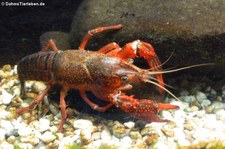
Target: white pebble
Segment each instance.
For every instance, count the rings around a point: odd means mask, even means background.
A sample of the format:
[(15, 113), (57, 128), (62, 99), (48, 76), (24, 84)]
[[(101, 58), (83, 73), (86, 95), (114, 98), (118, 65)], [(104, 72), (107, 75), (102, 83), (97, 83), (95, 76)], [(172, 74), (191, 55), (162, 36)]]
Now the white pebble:
[(0, 119), (4, 119), (11, 113), (9, 112), (4, 110), (0, 110)]
[(102, 130), (104, 131), (101, 132), (101, 136), (102, 142), (107, 143), (111, 141), (111, 135), (108, 129), (106, 128)]
[(0, 120), (0, 124), (1, 128), (2, 128), (9, 131), (10, 130), (14, 128), (11, 122), (12, 121), (4, 120)]
[(206, 99), (208, 98), (206, 97), (205, 93), (199, 91), (196, 93), (196, 97), (197, 101), (201, 102)]
[(39, 121), (39, 128), (40, 132), (43, 132), (49, 129), (50, 127), (50, 120), (49, 120), (45, 118), (41, 118)]
[(13, 72), (16, 76), (17, 72), (17, 65), (15, 65), (13, 69)]
[(129, 122), (125, 122), (124, 125), (126, 127), (131, 129), (134, 128), (135, 124), (134, 122), (130, 121)]
[(187, 146), (191, 145), (189, 141), (185, 139), (179, 139), (178, 142), (179, 145), (182, 146)]
[(0, 129), (0, 142), (3, 142), (5, 139), (5, 135), (7, 131), (3, 129)]
[(81, 129), (80, 135), (81, 139), (86, 142), (87, 141), (91, 139), (91, 131), (87, 129), (83, 129), (82, 131)]
[(35, 81), (33, 85), (34, 90), (38, 92), (39, 92), (43, 91), (46, 87), (46, 86), (43, 82), (37, 81)]
[(211, 89), (210, 94), (215, 95), (217, 95), (217, 92), (213, 89)]
[(207, 106), (211, 105), (211, 101), (209, 100), (203, 100), (201, 103), (201, 107), (204, 108), (209, 107)]
[(0, 145), (1, 149), (14, 149), (15, 147), (16, 146), (11, 144), (6, 141), (2, 142)]
[(17, 86), (16, 86), (12, 88), (13, 96), (19, 96), (21, 93), (20, 88)]
[(80, 119), (75, 121), (74, 120), (73, 127), (76, 129), (88, 129), (92, 127), (93, 125), (93, 124), (90, 120)]
[(68, 145), (74, 144), (74, 142), (76, 142), (79, 138), (80, 137), (76, 135), (74, 136), (67, 136), (61, 139), (60, 144), (59, 142), (59, 147), (57, 148), (61, 149), (68, 148)]
[(13, 95), (9, 94), (6, 90), (2, 89), (2, 102), (5, 106), (6, 105), (10, 104), (13, 98)]
[(34, 83), (33, 81), (26, 81), (25, 84), (25, 88), (30, 89)]
[(23, 128), (22, 128), (18, 130), (18, 134), (23, 137), (30, 135), (33, 133), (33, 129), (29, 127), (25, 127)]
[(36, 137), (32, 135), (31, 136), (21, 137), (20, 141), (23, 143), (29, 143), (33, 145), (35, 145), (39, 143), (39, 139)]
[(52, 132), (47, 131), (43, 134), (42, 135), (40, 138), (43, 142), (47, 143), (51, 143), (50, 142), (55, 140), (56, 138), (56, 136), (52, 134)]
[(211, 106), (212, 106), (213, 109), (224, 109), (225, 107), (223, 103), (222, 102), (214, 101)]
[(121, 141), (125, 146), (130, 146), (131, 143), (132, 145), (132, 139), (128, 136), (126, 136), (122, 138)]
[(189, 103), (190, 103), (196, 100), (194, 96), (183, 96), (182, 99), (184, 102)]
[(215, 113), (216, 115), (217, 120), (223, 120), (221, 121), (225, 122), (225, 110), (223, 109), (222, 109)]

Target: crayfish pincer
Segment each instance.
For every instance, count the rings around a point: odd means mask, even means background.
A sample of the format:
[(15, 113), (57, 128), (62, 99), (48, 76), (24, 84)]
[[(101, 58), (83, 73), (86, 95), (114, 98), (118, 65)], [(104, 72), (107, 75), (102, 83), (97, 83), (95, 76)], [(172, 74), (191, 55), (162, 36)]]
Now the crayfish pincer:
[[(149, 82), (158, 86), (161, 92), (168, 91), (164, 88), (164, 84), (162, 74), (156, 72), (162, 72), (161, 63), (152, 46), (148, 43), (138, 40), (128, 43), (122, 48), (114, 42), (110, 43), (96, 51), (97, 52), (84, 50), (89, 39), (95, 34), (107, 30), (121, 29), (122, 25), (115, 25), (117, 26), (101, 27), (89, 31), (87, 35), (84, 38), (78, 50), (72, 50), (60, 51), (51, 39), (40, 52), (24, 57), (18, 64), (18, 74), (21, 85), (21, 93), (25, 96), (25, 90), (24, 86), (26, 80), (34, 80), (43, 81), (48, 84), (47, 88), (41, 92), (33, 102), (27, 107), (16, 110), (18, 114), (19, 114), (27, 110), (31, 110), (44, 99), (45, 96), (54, 84), (58, 84), (62, 86), (60, 93), (60, 106), (62, 118), (57, 132), (61, 132), (67, 116), (65, 99), (68, 89), (74, 89), (79, 90), (81, 96), (86, 103), (93, 109), (103, 112), (114, 105), (129, 113), (136, 118), (146, 121), (164, 122), (165, 120), (158, 119), (157, 114), (159, 110), (170, 109), (177, 109), (179, 106), (167, 104), (158, 103), (153, 100), (143, 99), (139, 99), (126, 95), (122, 91), (132, 89), (132, 83), (145, 82)], [(90, 91), (99, 98), (108, 102), (105, 106), (100, 107), (86, 97), (86, 91)], [(131, 59), (135, 58), (140, 57), (145, 59), (149, 65), (150, 69), (141, 69), (132, 64)], [(50, 47), (51, 51), (46, 50)]]

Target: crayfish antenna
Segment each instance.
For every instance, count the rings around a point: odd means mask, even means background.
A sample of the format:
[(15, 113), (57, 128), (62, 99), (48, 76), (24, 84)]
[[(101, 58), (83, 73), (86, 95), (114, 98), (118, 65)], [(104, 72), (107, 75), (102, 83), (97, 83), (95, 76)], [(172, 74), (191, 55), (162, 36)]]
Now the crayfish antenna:
[(159, 84), (155, 82), (150, 80), (146, 80), (146, 82), (148, 82), (157, 86), (165, 91), (169, 94), (174, 98), (179, 101), (182, 101), (177, 97), (171, 92), (167, 89)]
[(168, 73), (175, 72), (188, 69), (196, 67), (207, 66), (211, 65), (215, 65), (215, 63), (204, 63), (206, 64), (201, 64), (193, 65), (185, 67), (182, 67), (177, 69), (162, 71), (150, 71), (149, 73), (152, 75), (159, 74), (163, 74)]

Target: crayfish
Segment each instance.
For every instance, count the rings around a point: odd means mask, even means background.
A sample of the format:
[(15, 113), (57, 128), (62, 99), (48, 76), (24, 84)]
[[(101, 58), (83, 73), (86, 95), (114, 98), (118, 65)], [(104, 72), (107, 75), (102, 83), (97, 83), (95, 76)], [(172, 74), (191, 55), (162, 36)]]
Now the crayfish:
[[(105, 111), (113, 105), (119, 108), (135, 117), (144, 121), (164, 122), (167, 120), (161, 120), (157, 115), (159, 110), (172, 109), (180, 108), (178, 106), (164, 103), (158, 103), (154, 100), (142, 99), (136, 99), (133, 95), (129, 96), (121, 91), (132, 89), (131, 83), (146, 82), (152, 83), (160, 88), (162, 93), (165, 91), (170, 92), (164, 88), (164, 83), (162, 75), (162, 70), (161, 63), (153, 47), (149, 43), (138, 40), (128, 43), (122, 48), (115, 42), (110, 43), (96, 51), (90, 51), (84, 50), (87, 43), (94, 34), (109, 30), (120, 29), (122, 25), (114, 25), (116, 26), (101, 27), (91, 30), (87, 33), (80, 45), (79, 50), (73, 50), (59, 51), (53, 40), (49, 40), (47, 44), (42, 49), (40, 52), (24, 57), (18, 64), (18, 74), (21, 85), (21, 91), (22, 95), (25, 95), (25, 80), (35, 80), (47, 82), (47, 86), (28, 107), (22, 108), (15, 111), (19, 114), (25, 111), (35, 108), (43, 99), (53, 85), (58, 84), (62, 86), (60, 93), (60, 107), (62, 119), (59, 125), (58, 132), (61, 132), (67, 117), (65, 98), (69, 89), (74, 89), (79, 90), (80, 94), (83, 99), (92, 109), (103, 112)], [(142, 69), (132, 64), (131, 59), (141, 57), (145, 59), (151, 69)], [(97, 97), (108, 102), (105, 106), (100, 107), (89, 99), (86, 94), (86, 91), (90, 91)], [(52, 48), (52, 51), (48, 51), (48, 47)]]

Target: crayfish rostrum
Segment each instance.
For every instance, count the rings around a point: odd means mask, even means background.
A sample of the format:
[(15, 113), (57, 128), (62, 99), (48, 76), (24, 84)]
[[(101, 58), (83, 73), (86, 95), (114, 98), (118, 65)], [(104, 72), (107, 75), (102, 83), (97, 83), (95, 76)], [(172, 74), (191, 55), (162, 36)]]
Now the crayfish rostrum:
[[(132, 88), (131, 83), (144, 82), (149, 82), (160, 87), (162, 94), (165, 89), (161, 71), (162, 73), (161, 63), (152, 46), (148, 43), (138, 40), (128, 43), (122, 48), (114, 42), (108, 44), (97, 51), (97, 52), (84, 50), (89, 39), (95, 34), (107, 30), (120, 29), (122, 25), (115, 25), (117, 26), (101, 27), (89, 31), (87, 35), (84, 38), (78, 50), (72, 50), (60, 51), (51, 39), (40, 52), (24, 57), (18, 64), (18, 74), (21, 85), (21, 93), (25, 95), (24, 85), (26, 80), (37, 80), (46, 82), (48, 85), (46, 89), (42, 91), (32, 103), (27, 107), (16, 110), (18, 114), (36, 107), (43, 99), (53, 84), (59, 84), (63, 87), (60, 92), (60, 106), (62, 118), (58, 131), (61, 132), (67, 116), (65, 99), (68, 89), (74, 89), (79, 90), (81, 96), (88, 105), (93, 109), (103, 112), (114, 105), (119, 108), (137, 118), (146, 121), (164, 122), (165, 121), (158, 118), (157, 114), (159, 110), (168, 109), (177, 109), (178, 106), (169, 104), (159, 103), (153, 100), (143, 99), (136, 99), (133, 95), (129, 96), (122, 92), (124, 90), (128, 90)], [(86, 91), (90, 91), (99, 98), (108, 102), (105, 106), (101, 107), (89, 100), (85, 93)], [(131, 63), (133, 62), (130, 60), (137, 57), (143, 57), (148, 63), (151, 69), (141, 69)], [(51, 51), (46, 50), (50, 47)]]

